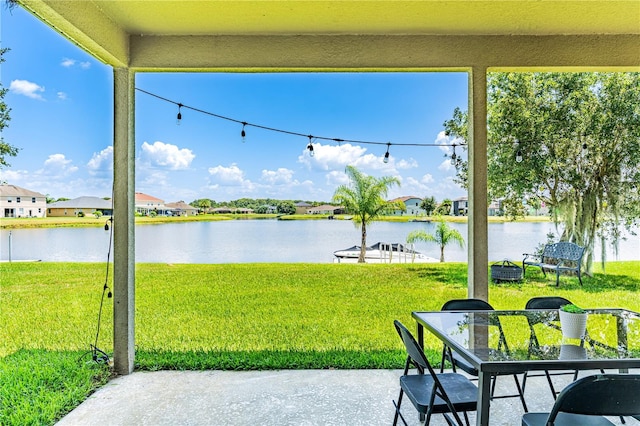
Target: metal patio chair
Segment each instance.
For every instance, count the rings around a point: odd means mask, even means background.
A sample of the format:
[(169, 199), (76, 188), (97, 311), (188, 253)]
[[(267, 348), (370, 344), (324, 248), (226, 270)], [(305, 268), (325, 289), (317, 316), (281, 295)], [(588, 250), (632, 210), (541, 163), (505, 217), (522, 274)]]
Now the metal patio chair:
[[(407, 358), (403, 375), (400, 378), (400, 389), (397, 404), (394, 400), (395, 412), (393, 426), (397, 424), (399, 417), (406, 426), (406, 422), (400, 411), (403, 396), (405, 393), (420, 415), (426, 417), (424, 425), (429, 426), (432, 414), (442, 414), (449, 425), (463, 425), (459, 412), (462, 412), (467, 426), (469, 422), (467, 411), (476, 411), (478, 389), (470, 380), (461, 374), (453, 373), (436, 373), (431, 366), (422, 349), (408, 329), (400, 321), (395, 320), (394, 325), (407, 351)], [(409, 370), (412, 365), (416, 367), (418, 373), (409, 375)]]
[(603, 374), (584, 377), (571, 383), (558, 396), (550, 413), (525, 413), (522, 418), (522, 426), (609, 426), (614, 424), (603, 416), (631, 416), (637, 419), (640, 408), (640, 375), (634, 374)]
[[(485, 300), (469, 298), (470, 299), (453, 299), (446, 302), (441, 309), (443, 311), (467, 311), (494, 310), (494, 308)], [(450, 362), (455, 373), (458, 367), (471, 376), (478, 377), (478, 370), (470, 364), (449, 347), (444, 344), (441, 365), (441, 373), (444, 369), (445, 360)], [(524, 396), (524, 389), (521, 385), (517, 374), (507, 373), (513, 376), (517, 390), (517, 394), (495, 395), (495, 390), (497, 378), (500, 374), (492, 375), (491, 380), (491, 399), (514, 398), (519, 397), (525, 413), (528, 410)], [(498, 327), (499, 333), (499, 339), (498, 348), (500, 351), (503, 347), (507, 352), (508, 350), (506, 339), (499, 320), (496, 319), (492, 324)]]
[[(573, 303), (565, 298), (557, 296), (542, 296), (529, 299), (525, 305), (525, 309), (559, 309), (561, 306)], [(569, 375), (573, 376), (573, 382), (578, 378), (578, 370), (568, 371), (552, 371), (544, 370), (544, 372), (538, 374), (530, 372), (525, 372), (523, 378), (522, 385), (523, 393), (526, 387), (526, 382), (529, 377), (546, 377), (554, 400), (555, 400), (559, 392), (555, 388), (551, 376)], [(534, 325), (543, 323), (542, 319), (527, 317), (528, 324), (530, 329), (530, 334), (529, 351), (531, 352), (539, 350), (540, 346), (535, 330)], [(560, 331), (560, 327), (555, 324), (546, 324), (550, 326)]]

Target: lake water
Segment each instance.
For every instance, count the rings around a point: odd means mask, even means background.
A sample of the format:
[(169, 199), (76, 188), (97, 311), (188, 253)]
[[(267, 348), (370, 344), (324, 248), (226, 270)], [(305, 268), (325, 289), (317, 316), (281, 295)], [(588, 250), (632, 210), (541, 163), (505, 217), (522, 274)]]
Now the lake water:
[[(232, 220), (228, 221), (174, 223), (155, 225), (136, 225), (136, 261), (147, 263), (208, 263), (299, 262), (322, 263), (333, 262), (333, 251), (360, 244), (360, 230), (349, 221), (335, 220)], [(110, 233), (101, 228), (42, 228), (40, 229), (0, 230), (0, 260), (26, 260), (97, 262), (107, 260)], [(547, 233), (556, 230), (551, 223), (518, 222), (514, 223), (492, 223), (488, 225), (489, 241), (489, 261), (507, 259), (517, 262), (522, 261), (522, 254), (532, 252), (539, 243), (545, 242)], [(368, 227), (367, 244), (371, 245), (377, 242), (404, 242), (409, 232), (416, 229), (433, 230), (434, 224), (418, 222), (399, 223), (391, 222), (376, 222)], [(617, 257), (611, 247), (606, 247), (608, 260), (640, 260), (640, 237), (630, 235), (628, 241), (621, 241)], [(445, 248), (445, 261), (467, 261), (467, 249), (451, 245)], [(416, 249), (428, 256), (439, 258), (439, 248), (435, 244), (417, 243)], [(467, 224), (452, 223), (454, 227), (467, 239)], [(599, 260), (600, 249), (598, 244), (596, 254)]]

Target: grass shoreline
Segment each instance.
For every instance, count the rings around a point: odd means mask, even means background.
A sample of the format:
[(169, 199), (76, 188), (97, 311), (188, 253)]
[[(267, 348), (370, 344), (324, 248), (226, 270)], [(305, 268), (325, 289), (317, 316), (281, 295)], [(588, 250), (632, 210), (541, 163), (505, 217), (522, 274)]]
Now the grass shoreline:
[[(259, 215), (255, 214), (203, 214), (194, 216), (178, 217), (135, 217), (135, 223), (141, 225), (171, 223), (198, 222), (238, 220), (327, 220), (329, 215), (288, 215), (284, 216), (272, 214)], [(61, 227), (103, 227), (110, 216), (104, 216), (97, 218), (93, 216), (85, 217), (57, 217), (35, 218), (3, 218), (0, 222), (0, 229), (12, 230), (17, 229)], [(532, 216), (511, 220), (503, 216), (488, 216), (488, 223), (526, 222), (552, 222), (548, 216)], [(385, 216), (378, 219), (379, 221), (396, 222), (430, 222), (440, 219), (435, 217)], [(445, 221), (455, 223), (467, 223), (468, 217), (464, 216), (441, 216)], [(336, 215), (333, 220), (351, 220), (352, 215)]]

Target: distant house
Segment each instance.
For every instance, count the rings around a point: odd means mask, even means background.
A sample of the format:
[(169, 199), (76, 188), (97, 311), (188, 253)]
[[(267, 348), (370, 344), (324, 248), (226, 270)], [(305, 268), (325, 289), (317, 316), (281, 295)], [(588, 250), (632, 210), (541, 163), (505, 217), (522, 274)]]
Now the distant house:
[(461, 197), (452, 201), (452, 209), (451, 213), (455, 216), (466, 216), (468, 213), (468, 197)]
[(277, 206), (271, 205), (263, 205), (261, 206), (260, 207), (260, 211), (264, 211), (264, 214), (276, 214), (277, 212)]
[(295, 214), (306, 214), (308, 209), (312, 207), (312, 205), (306, 202), (299, 202), (295, 204)]
[(501, 216), (503, 212), (502, 211), (502, 202), (500, 201), (494, 201), (489, 204), (488, 209), (488, 215), (491, 216)]
[(322, 205), (318, 206), (307, 209), (306, 214), (321, 214), (325, 215), (344, 214), (344, 208), (340, 206), (326, 205)]
[(220, 207), (211, 209), (210, 208), (210, 212), (216, 214), (229, 214), (233, 212), (233, 209), (229, 207), (225, 206)]
[(144, 216), (148, 216), (151, 212), (155, 212), (158, 215), (167, 215), (167, 209), (163, 200), (140, 192), (135, 192), (135, 209), (136, 213)]
[(167, 212), (174, 216), (192, 216), (197, 215), (198, 209), (190, 205), (183, 201), (180, 201), (172, 203), (168, 203), (165, 205)]
[[(457, 216), (467, 216), (469, 209), (469, 203), (467, 197), (461, 197), (452, 201), (451, 214)], [(503, 214), (503, 207), (501, 201), (493, 201), (489, 204), (487, 212), (488, 216), (499, 216)]]
[(46, 195), (13, 185), (4, 184), (0, 184), (0, 218), (25, 217), (46, 217)]
[(68, 217), (77, 216), (81, 213), (87, 216), (92, 215), (98, 211), (105, 215), (111, 216), (113, 213), (113, 205), (112, 200), (106, 200), (102, 198), (90, 196), (84, 196), (69, 200), (56, 202), (47, 204), (47, 216), (54, 217)]
[(399, 197), (389, 201), (393, 202), (400, 201), (404, 203), (406, 211), (398, 210), (394, 210), (387, 213), (390, 215), (399, 216), (406, 215), (411, 216), (426, 215), (426, 211), (420, 208), (420, 204), (424, 201), (420, 198), (415, 196), (406, 196), (404, 197)]
[(239, 208), (223, 206), (218, 208), (212, 209), (210, 211), (215, 214), (249, 214), (254, 212), (254, 210), (249, 208)]

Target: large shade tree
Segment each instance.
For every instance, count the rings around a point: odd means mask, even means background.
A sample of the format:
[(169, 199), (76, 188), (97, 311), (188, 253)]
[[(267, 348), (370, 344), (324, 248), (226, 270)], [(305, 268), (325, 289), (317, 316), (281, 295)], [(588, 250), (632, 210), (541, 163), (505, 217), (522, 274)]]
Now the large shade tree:
[[(491, 73), (488, 78), (488, 182), (490, 199), (502, 199), (506, 214), (512, 217), (523, 216), (526, 205), (536, 208), (546, 205), (556, 223), (562, 224), (561, 239), (574, 242), (586, 248), (586, 269), (591, 272), (595, 241), (609, 241), (615, 248), (624, 228), (632, 232), (640, 216), (640, 73)], [(467, 114), (457, 109), (445, 126), (447, 133), (462, 139), (467, 138)], [(458, 159), (458, 179), (465, 185), (467, 180), (467, 165)], [(605, 259), (605, 250), (602, 250), (602, 263)]]
[[(18, 148), (15, 147), (6, 142), (1, 135), (5, 127), (7, 127), (10, 120), (10, 109), (4, 101), (4, 98), (8, 90), (0, 84), (0, 169), (10, 166), (6, 158), (10, 156), (16, 156), (18, 152)], [(3, 47), (0, 51), (0, 66), (5, 61), (4, 54), (9, 50)]]
[(354, 215), (353, 219), (354, 225), (361, 228), (361, 247), (358, 262), (365, 263), (367, 230), (366, 226), (389, 210), (405, 210), (406, 208), (402, 201), (387, 201), (386, 197), (390, 188), (396, 185), (401, 186), (398, 177), (386, 176), (378, 178), (364, 174), (353, 166), (347, 166), (345, 172), (349, 178), (349, 184), (339, 186), (334, 193), (332, 201), (343, 206), (347, 212)]

